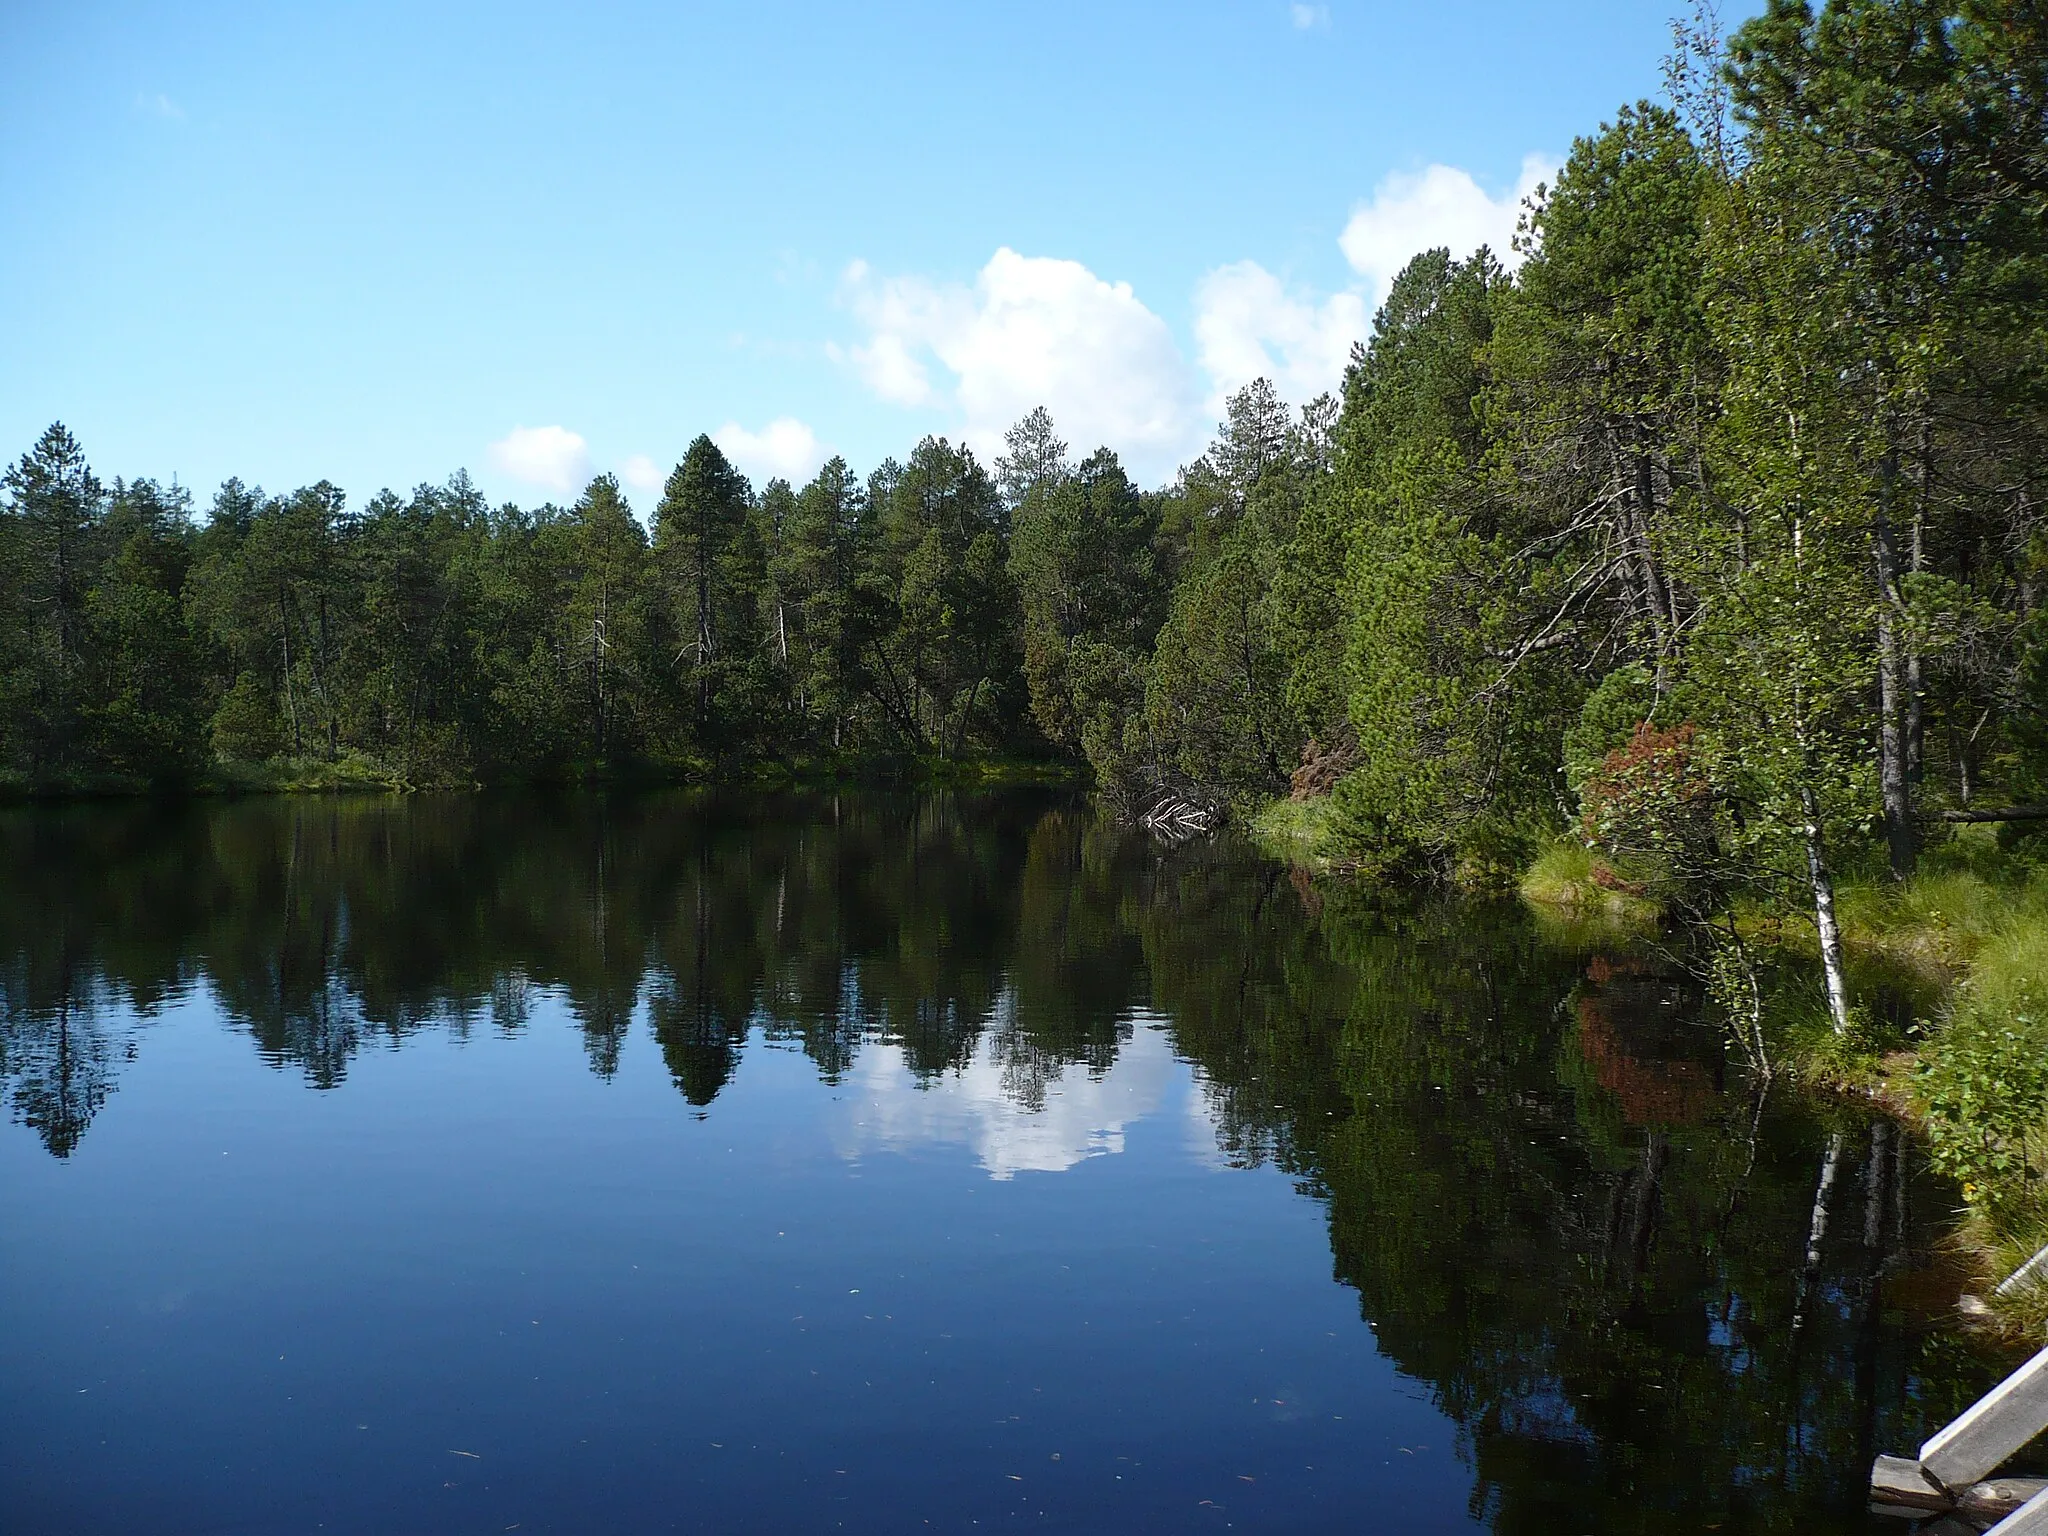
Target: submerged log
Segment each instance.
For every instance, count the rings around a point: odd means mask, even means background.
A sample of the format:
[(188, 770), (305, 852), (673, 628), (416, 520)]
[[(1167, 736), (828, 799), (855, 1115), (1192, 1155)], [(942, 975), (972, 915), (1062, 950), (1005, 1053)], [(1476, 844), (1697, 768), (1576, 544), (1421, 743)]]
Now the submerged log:
[(1924, 1474), (1919, 1463), (1903, 1457), (1879, 1456), (1871, 1472), (1871, 1513), (1920, 1520), (1936, 1515), (1954, 1514), (1981, 1525), (2003, 1520), (2048, 1493), (2048, 1479), (2018, 1477), (2000, 1478), (1977, 1482), (1955, 1490), (1944, 1489)]

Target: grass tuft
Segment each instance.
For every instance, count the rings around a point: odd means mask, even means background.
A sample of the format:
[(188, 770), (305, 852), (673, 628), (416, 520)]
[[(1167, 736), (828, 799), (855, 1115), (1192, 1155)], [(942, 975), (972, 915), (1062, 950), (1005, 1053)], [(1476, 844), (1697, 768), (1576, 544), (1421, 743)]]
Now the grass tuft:
[(1251, 816), (1247, 825), (1254, 842), (1271, 857), (1321, 873), (1330, 869), (1335, 861), (1335, 834), (1337, 818), (1333, 800), (1326, 795), (1304, 800), (1282, 798), (1268, 802)]
[(1569, 837), (1560, 837), (1545, 845), (1518, 884), (1521, 895), (1560, 936), (1582, 940), (1593, 937), (1638, 937), (1656, 930), (1662, 915), (1660, 905), (1600, 854)]

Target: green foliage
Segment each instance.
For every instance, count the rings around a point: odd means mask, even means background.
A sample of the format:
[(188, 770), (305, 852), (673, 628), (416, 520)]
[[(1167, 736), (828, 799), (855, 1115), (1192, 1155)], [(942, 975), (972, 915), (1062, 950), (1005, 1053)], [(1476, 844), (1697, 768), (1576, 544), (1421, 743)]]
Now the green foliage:
[[(1176, 544), (1162, 563), (1178, 574), (1154, 648), (1144, 707), (1149, 781), (1193, 790), (1203, 797), (1255, 804), (1285, 785), (1308, 740), (1342, 730), (1343, 700), (1332, 669), (1344, 646), (1341, 628), (1330, 623), (1342, 534), (1317, 512), (1330, 487), (1330, 401), (1311, 401), (1294, 417), (1267, 380), (1258, 380), (1231, 396), (1210, 451), (1182, 473), (1159, 509), (1160, 528)], [(1318, 541), (1313, 565), (1300, 557), (1310, 539)]]
[(261, 762), (283, 754), (286, 738), (268, 686), (252, 672), (244, 670), (222, 698), (211, 722), (213, 748), (222, 758), (245, 762)]
[(2034, 1184), (2048, 1167), (2048, 972), (2048, 928), (2038, 903), (2024, 917), (2008, 918), (2001, 931), (1978, 950), (1944, 1027), (1924, 1050), (1918, 1088), (1928, 1112), (1931, 1146), (1938, 1162), (1964, 1183), (1966, 1195), (2001, 1216), (2005, 1207), (2040, 1199)]
[(865, 491), (844, 460), (834, 457), (792, 501), (771, 549), (770, 569), (777, 605), (775, 641), (792, 691), (791, 708), (810, 739), (839, 747), (860, 700), (861, 685), (857, 584), (863, 555), (872, 538), (872, 523)]
[(1089, 715), (1122, 693), (1118, 669), (1104, 657), (1081, 663), (1079, 654), (1084, 648), (1107, 647), (1142, 665), (1159, 626), (1163, 594), (1154, 572), (1152, 545), (1155, 531), (1150, 511), (1112, 453), (1103, 449), (1072, 470), (1042, 467), (1014, 511), (1008, 568), (1017, 588), (1023, 632), (1023, 662), (1034, 718), (1049, 740), (1069, 749), (1079, 746)]
[(1271, 795), (1285, 784), (1302, 739), (1286, 707), (1287, 674), (1271, 597), (1280, 550), (1261, 521), (1239, 517), (1213, 552), (1177, 585), (1157, 640), (1145, 697), (1145, 720), (1163, 776), (1209, 788), (1233, 799)]
[[(708, 436), (699, 435), (668, 479), (654, 515), (652, 557), (655, 591), (647, 597), (647, 633), (638, 651), (667, 751), (718, 754), (751, 733), (772, 690), (769, 670), (784, 663), (779, 636), (773, 653), (768, 650), (774, 609), (769, 590), (770, 541), (777, 531), (754, 518), (749, 485)], [(785, 486), (775, 499), (786, 515), (794, 510)]]
[(1103, 642), (1083, 641), (1073, 647), (1068, 670), (1079, 728), (1079, 744), (1100, 788), (1122, 811), (1137, 810), (1146, 792), (1150, 739), (1145, 714), (1147, 658), (1144, 654)]
[(1919, 1088), (1928, 1113), (1931, 1151), (1936, 1165), (1959, 1181), (1967, 1198), (1994, 1210), (2036, 1194), (2029, 1186), (2042, 1175), (2041, 1159), (2048, 1118), (2048, 1041), (2034, 1014), (2021, 1014), (2004, 1023), (1986, 1021), (1974, 1010), (1952, 1023), (1919, 1077)]
[(53, 424), (6, 475), (8, 554), (14, 564), (9, 593), (12, 643), (5, 655), (9, 692), (23, 707), (8, 719), (9, 746), (29, 775), (66, 775), (87, 765), (83, 722), (89, 645), (87, 603), (99, 554), (98, 524), (103, 511), (103, 488), (87, 465), (78, 443), (61, 424)]
[(864, 692), (904, 747), (955, 759), (968, 747), (1012, 739), (1024, 707), (1015, 589), (1008, 562), (1009, 519), (991, 479), (967, 449), (930, 436), (918, 444), (907, 465), (886, 464), (869, 481), (868, 498), (875, 511), (878, 544), (860, 579), (860, 655)]
[(1628, 745), (1639, 725), (1654, 718), (1658, 701), (1652, 671), (1640, 662), (1630, 662), (1610, 671), (1588, 694), (1576, 720), (1564, 731), (1561, 743), (1562, 764), (1574, 795), (1609, 754)]

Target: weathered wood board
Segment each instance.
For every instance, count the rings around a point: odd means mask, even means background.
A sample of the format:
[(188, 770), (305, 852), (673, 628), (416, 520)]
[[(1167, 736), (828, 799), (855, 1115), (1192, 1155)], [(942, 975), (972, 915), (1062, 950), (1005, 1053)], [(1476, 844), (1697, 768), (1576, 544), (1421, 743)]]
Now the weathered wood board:
[(2048, 1247), (2044, 1247), (2039, 1253), (2022, 1265), (1996, 1288), (1996, 1295), (2009, 1296), (2032, 1284), (2048, 1283)]
[(2044, 1491), (2030, 1500), (2018, 1510), (1993, 1527), (1991, 1536), (2048, 1536), (2048, 1491)]
[(1951, 1492), (1941, 1488), (1924, 1476), (1918, 1463), (1906, 1458), (1879, 1456), (1872, 1471), (1870, 1508), (1872, 1513), (1914, 1520), (1952, 1512), (1981, 1524), (2005, 1518), (2048, 1489), (2048, 1479), (2015, 1477), (1986, 1480)]
[(2048, 1428), (2048, 1349), (2044, 1349), (1921, 1447), (1919, 1464), (1943, 1485), (1956, 1488), (1979, 1481)]

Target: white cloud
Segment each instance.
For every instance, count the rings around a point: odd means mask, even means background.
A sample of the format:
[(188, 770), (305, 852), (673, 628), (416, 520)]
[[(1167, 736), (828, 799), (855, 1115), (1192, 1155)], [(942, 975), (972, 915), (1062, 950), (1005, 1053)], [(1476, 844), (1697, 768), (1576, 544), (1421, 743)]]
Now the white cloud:
[(186, 114), (176, 102), (163, 93), (138, 93), (134, 100), (134, 109), (137, 114), (172, 121), (182, 121)]
[(539, 486), (563, 496), (579, 491), (591, 476), (591, 465), (585, 438), (558, 425), (534, 428), (516, 425), (506, 437), (489, 445), (489, 460), (499, 471), (528, 484)]
[(1539, 183), (1554, 179), (1557, 162), (1539, 153), (1525, 156), (1516, 186), (1498, 199), (1489, 196), (1466, 170), (1435, 164), (1418, 174), (1396, 173), (1383, 180), (1369, 201), (1355, 208), (1340, 237), (1340, 246), (1353, 269), (1371, 285), (1371, 302), (1375, 308), (1384, 301), (1395, 277), (1416, 253), (1445, 245), (1460, 260), (1485, 244), (1504, 265), (1513, 269), (1520, 259), (1510, 246), (1522, 204)]
[(880, 279), (858, 261), (844, 274), (846, 300), (869, 333), (865, 342), (835, 352), (877, 396), (905, 406), (950, 408), (961, 436), (985, 458), (1000, 448), (1001, 432), (1037, 405), (1046, 406), (1066, 437), (1082, 450), (1107, 443), (1139, 468), (1164, 471), (1187, 448), (1195, 394), (1187, 365), (1164, 321), (1137, 299), (1128, 283), (1108, 283), (1076, 261), (1022, 255), (1006, 247), (997, 251), (971, 286), (936, 284), (917, 276)]
[(1209, 272), (1197, 287), (1195, 328), (1202, 367), (1211, 384), (1210, 411), (1219, 412), (1226, 397), (1259, 377), (1270, 378), (1283, 398), (1297, 405), (1340, 386), (1353, 342), (1366, 337), (1370, 319), (1362, 295), (1343, 291), (1322, 301), (1289, 292), (1280, 279), (1255, 262), (1242, 261)]
[(1293, 25), (1298, 31), (1329, 27), (1330, 13), (1327, 5), (1315, 5), (1296, 3), (1289, 6)]
[[(1358, 281), (1327, 296), (1299, 291), (1255, 261), (1231, 262), (1204, 275), (1195, 292), (1196, 365), (1182, 355), (1167, 325), (1123, 283), (1107, 282), (1078, 262), (998, 250), (971, 284), (943, 284), (915, 275), (881, 277), (857, 260), (842, 275), (842, 296), (866, 332), (856, 344), (826, 348), (877, 396), (896, 405), (949, 415), (956, 434), (987, 460), (1000, 450), (1001, 433), (1035, 406), (1045, 405), (1066, 439), (1082, 452), (1106, 443), (1140, 476), (1163, 475), (1197, 451), (1226, 396), (1262, 375), (1295, 405), (1340, 386), (1353, 343), (1368, 337), (1371, 318), (1401, 269), (1421, 250), (1445, 245), (1461, 260), (1485, 244), (1510, 269), (1520, 263), (1511, 243), (1523, 201), (1557, 169), (1550, 156), (1530, 154), (1513, 189), (1492, 198), (1466, 170), (1443, 165), (1389, 176), (1351, 213), (1338, 242)], [(757, 437), (729, 424), (717, 438), (737, 460), (750, 450), (763, 463), (778, 422)], [(1297, 25), (1326, 25), (1327, 7), (1296, 6)]]
[(809, 425), (793, 418), (783, 417), (772, 421), (758, 433), (748, 431), (735, 422), (728, 422), (712, 434), (713, 440), (736, 465), (757, 479), (783, 478), (799, 485), (809, 480), (827, 456)]
[(618, 471), (620, 479), (631, 489), (649, 496), (657, 495), (665, 486), (666, 474), (652, 458), (642, 453), (628, 456), (621, 464)]

